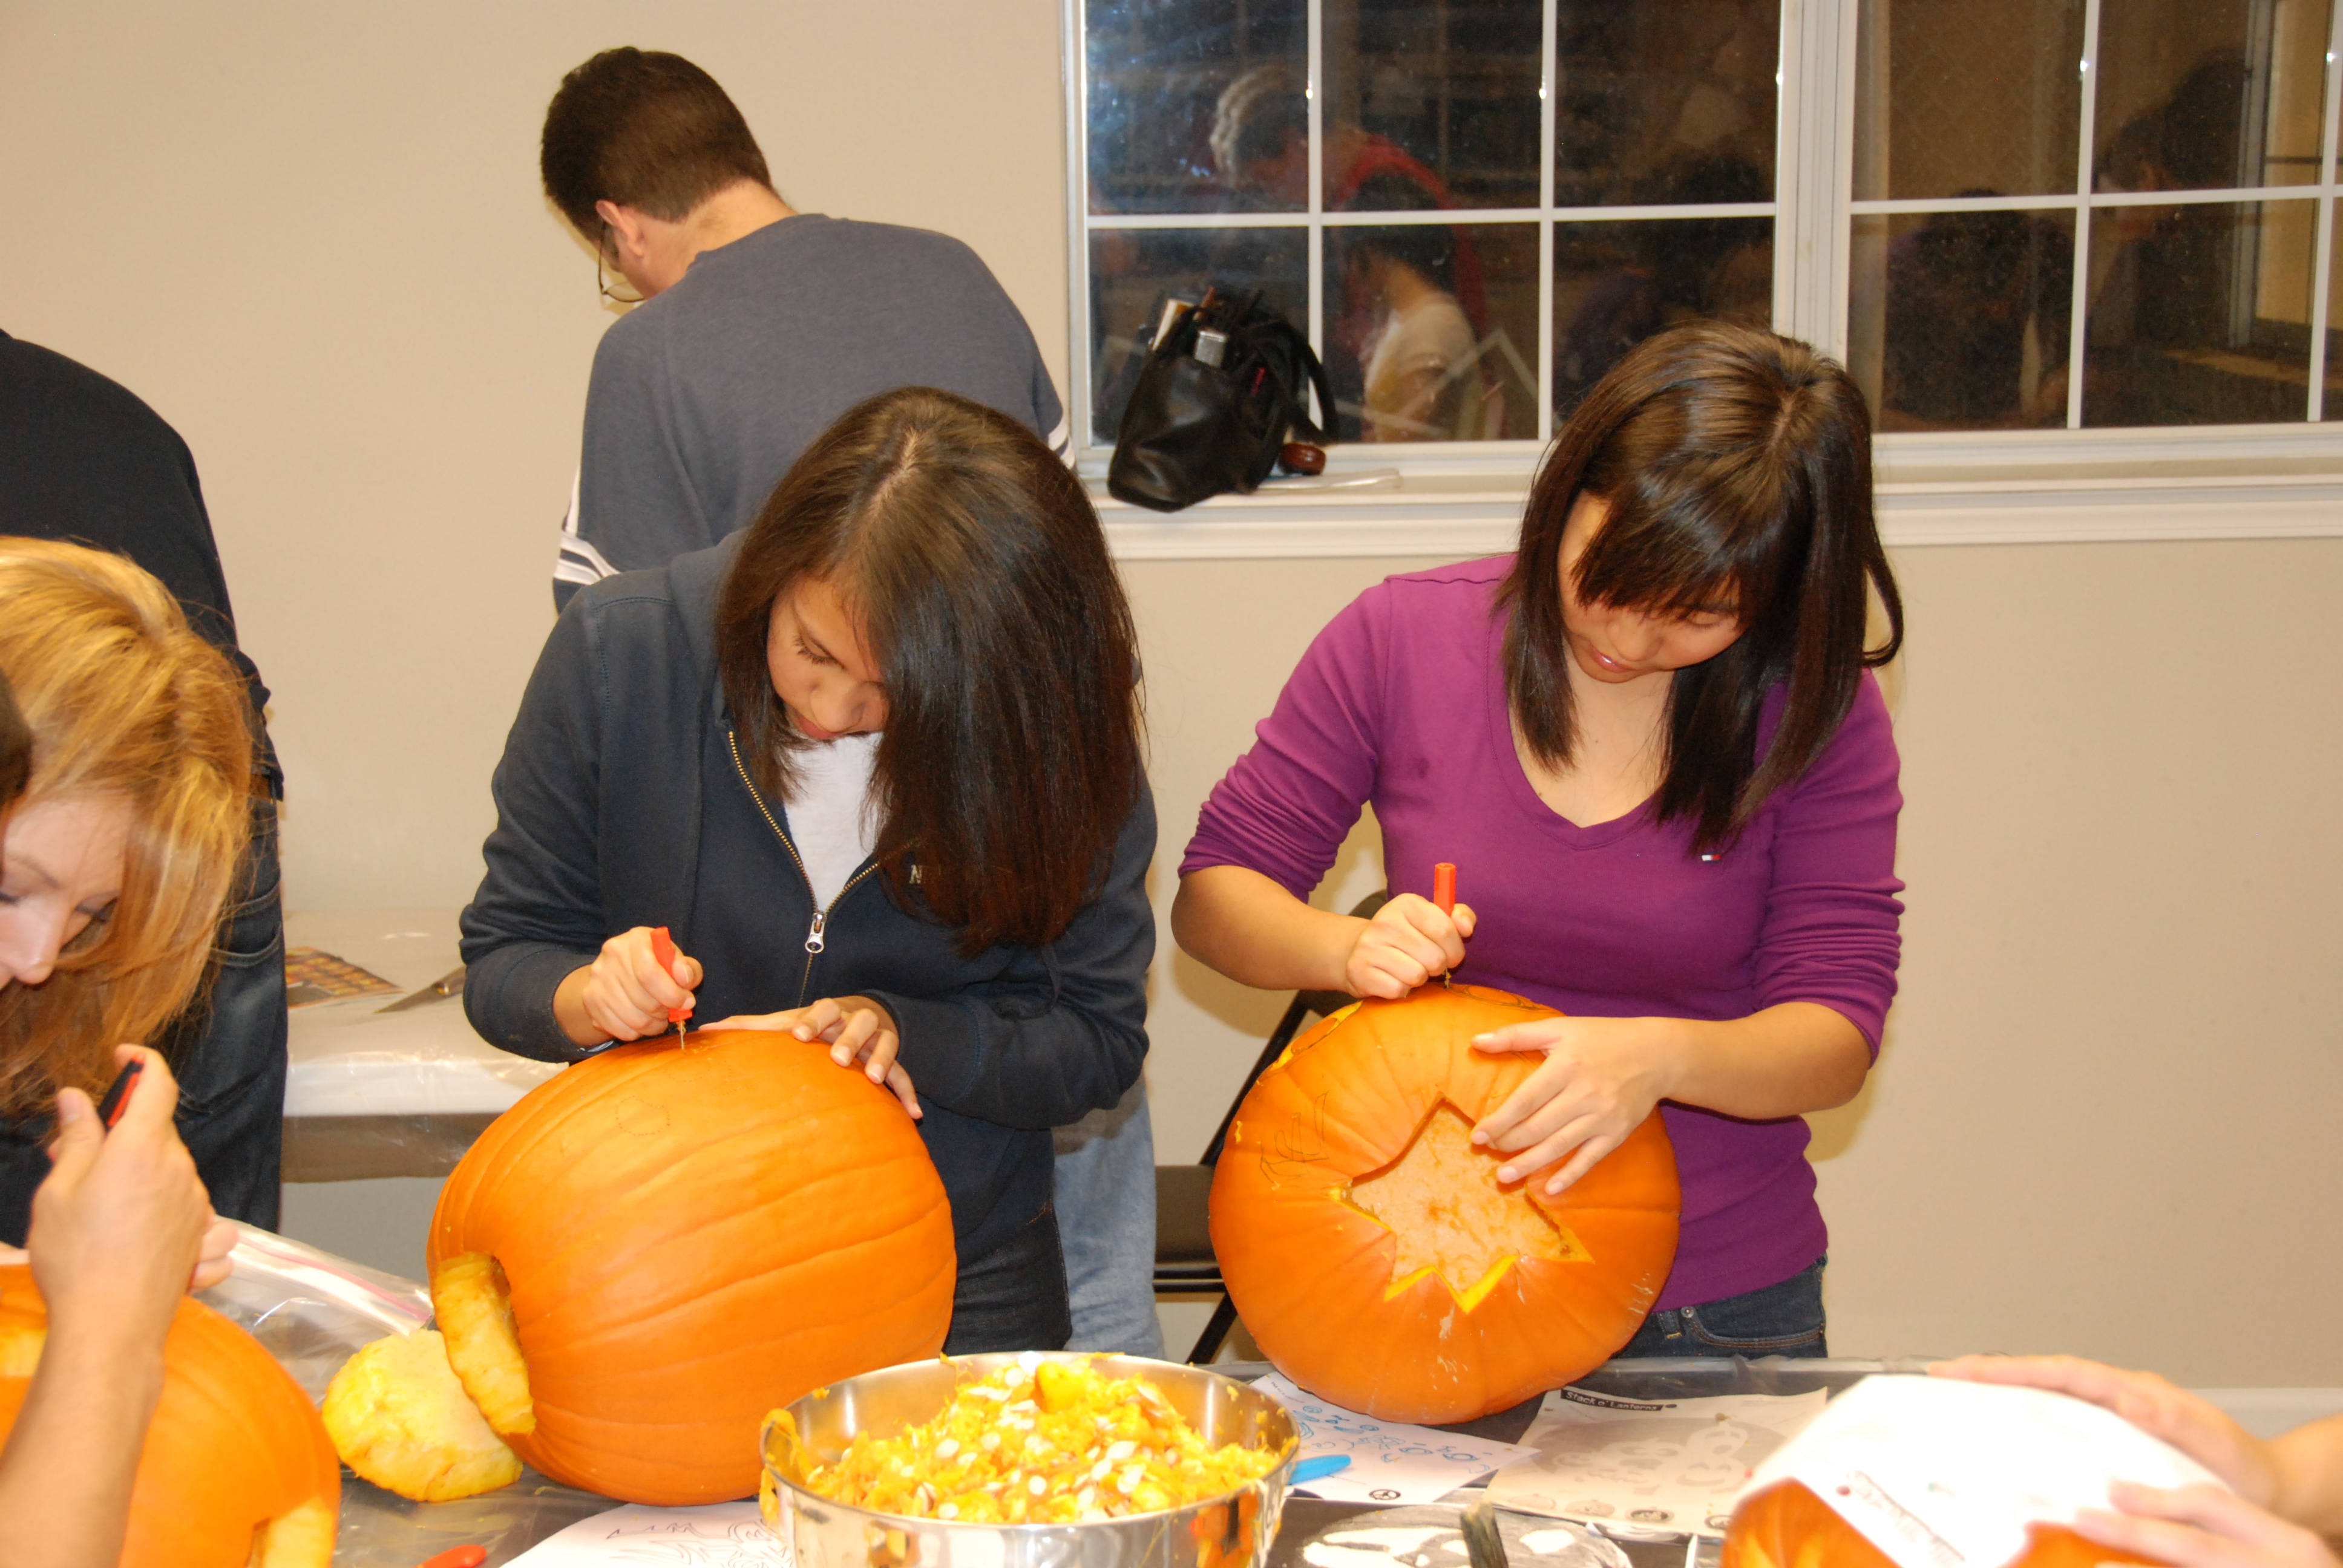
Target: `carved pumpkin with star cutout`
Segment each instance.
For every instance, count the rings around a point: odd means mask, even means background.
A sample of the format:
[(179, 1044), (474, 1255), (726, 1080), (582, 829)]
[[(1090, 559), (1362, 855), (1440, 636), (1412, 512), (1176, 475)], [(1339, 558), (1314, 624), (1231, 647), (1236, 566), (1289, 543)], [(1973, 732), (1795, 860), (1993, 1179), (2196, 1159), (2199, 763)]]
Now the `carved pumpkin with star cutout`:
[(1299, 1385), (1336, 1403), (1384, 1419), (1434, 1423), (1473, 1419), (1568, 1382), (1600, 1364), (1634, 1336), (1669, 1273), (1676, 1242), (1679, 1192), (1673, 1151), (1657, 1112), (1573, 1186), (1551, 1199), (1537, 1189), (1552, 1167), (1503, 1187), (1494, 1179), (1503, 1157), (1471, 1145), (1468, 1131), (1532, 1074), (1541, 1057), (1474, 1051), (1473, 1035), (1554, 1015), (1554, 1010), (1493, 989), (1430, 985), (1398, 1001), (1367, 1000), (1342, 1010), (1302, 1036), (1258, 1080), (1232, 1121), (1211, 1191), (1211, 1235), (1232, 1302), (1267, 1358)]

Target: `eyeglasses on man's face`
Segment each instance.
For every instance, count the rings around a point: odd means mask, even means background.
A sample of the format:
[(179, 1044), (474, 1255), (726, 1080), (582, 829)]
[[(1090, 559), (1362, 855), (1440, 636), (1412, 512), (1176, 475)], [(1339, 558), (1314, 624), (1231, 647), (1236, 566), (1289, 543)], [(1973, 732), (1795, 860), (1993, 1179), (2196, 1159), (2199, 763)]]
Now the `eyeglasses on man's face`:
[(596, 247), (598, 286), (600, 297), (606, 302), (625, 306), (641, 303), (646, 297), (621, 276), (615, 286), (608, 275), (611, 261), (615, 236), (607, 223), (601, 226)]

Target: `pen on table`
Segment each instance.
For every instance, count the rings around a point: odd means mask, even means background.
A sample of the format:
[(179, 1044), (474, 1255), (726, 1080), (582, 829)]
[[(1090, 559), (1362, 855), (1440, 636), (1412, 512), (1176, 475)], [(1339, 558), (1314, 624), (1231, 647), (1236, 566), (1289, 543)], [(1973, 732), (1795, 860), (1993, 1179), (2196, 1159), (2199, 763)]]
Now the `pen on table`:
[[(667, 927), (653, 928), (651, 934), (656, 960), (671, 980), (678, 950)], [(667, 1009), (668, 1020), (679, 1026), (678, 1042), (679, 1048), (688, 1043), (688, 1021), (693, 1010), (690, 1007)]]
[(130, 1094), (144, 1069), (144, 1060), (134, 1058), (121, 1069), (98, 1104), (96, 1112), (103, 1129), (111, 1131), (126, 1109)]
[(420, 1564), (417, 1568), (478, 1568), (486, 1562), (487, 1553), (485, 1548), (477, 1544), (468, 1544), (454, 1548), (437, 1554)]
[[(1443, 913), (1452, 915), (1456, 900), (1456, 865), (1449, 862), (1438, 862), (1433, 869), (1433, 901)], [(1453, 980), (1449, 973), (1443, 972), (1441, 978), (1443, 985), (1453, 989)]]

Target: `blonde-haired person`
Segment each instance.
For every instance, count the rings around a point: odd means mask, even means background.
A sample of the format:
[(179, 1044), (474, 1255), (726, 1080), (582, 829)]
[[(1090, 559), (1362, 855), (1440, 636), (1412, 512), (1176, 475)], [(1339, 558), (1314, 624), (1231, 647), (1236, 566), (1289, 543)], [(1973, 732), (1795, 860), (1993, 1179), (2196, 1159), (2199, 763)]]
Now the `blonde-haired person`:
[[(0, 538), (0, 664), (32, 739), (32, 763), (23, 799), (10, 814), (0, 866), (0, 1127), (16, 1145), (45, 1137), (45, 1114), (65, 1087), (98, 1094), (113, 1075), (117, 1044), (151, 1041), (200, 991), (247, 834), (254, 749), (243, 686), (225, 658), (190, 628), (178, 604), (154, 578), (122, 558), (54, 541)], [(29, 1191), (0, 1191), (0, 1215), (23, 1214)], [(35, 1186), (46, 1165), (26, 1177), (21, 1161), (12, 1163), (10, 1188)], [(15, 1223), (0, 1221), (0, 1243), (22, 1241)]]
[[(215, 1283), (226, 1275), (234, 1227), (213, 1219), (202, 1183), (172, 1124), (178, 1091), (166, 1065), (150, 1050), (122, 1046), (117, 1060), (140, 1060), (145, 1071), (111, 1136), (100, 1126), (90, 1097), (75, 1087), (59, 1091), (54, 1167), (34, 1199), (29, 1261), (49, 1310), (50, 1326), (34, 1377), (0, 1457), (0, 1515), (12, 1526), (0, 1539), (0, 1568), (38, 1563), (45, 1568), (97, 1568), (118, 1558), (144, 1434), (161, 1392), (164, 1341), (180, 1292)], [(5, 679), (0, 679), (0, 834), (28, 780), (34, 741)], [(25, 1254), (0, 1246), (0, 1264), (25, 1261)]]

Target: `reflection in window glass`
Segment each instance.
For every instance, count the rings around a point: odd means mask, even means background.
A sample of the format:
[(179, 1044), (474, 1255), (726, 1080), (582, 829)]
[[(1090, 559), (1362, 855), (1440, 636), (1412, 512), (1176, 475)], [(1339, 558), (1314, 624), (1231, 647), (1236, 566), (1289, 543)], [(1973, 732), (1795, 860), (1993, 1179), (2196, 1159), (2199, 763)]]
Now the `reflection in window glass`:
[(2093, 211), (2083, 423), (2094, 427), (2299, 421), (2307, 417), (2308, 327), (2316, 203), (2305, 200), (2258, 204), (2219, 203), (2102, 208)]
[(1208, 286), (1233, 295), (1260, 290), (1262, 302), (1307, 333), (1307, 231), (1300, 228), (1093, 230), (1090, 236), (1093, 437), (1101, 446), (1111, 443), (1166, 298), (1200, 299)]
[(1766, 201), (1773, 199), (1780, 13), (1778, 0), (1557, 0), (1556, 205), (1586, 206)]
[(2076, 187), (2085, 5), (2073, 0), (1861, 0), (1859, 21), (1854, 196), (1860, 199), (2071, 193)]
[(1554, 240), (1554, 406), (1557, 418), (1566, 415), (1602, 376), (1636, 342), (1678, 322), (1708, 317), (1760, 327), (1770, 323), (1773, 285), (1773, 218), (1751, 217), (1557, 224)]
[(1358, 187), (1379, 175), (1401, 173), (1440, 197), (1435, 206), (1534, 207), (1539, 202), (1539, 51), (1542, 9), (1538, 0), (1328, 0), (1323, 6), (1326, 96), (1323, 197), (1327, 210), (1365, 209)]
[(2337, 266), (2330, 258), (2330, 278), (2328, 314), (2326, 374), (2323, 393), (2322, 417), (2327, 420), (2343, 420), (2343, 333), (2336, 324), (2343, 319), (2343, 266)]
[(1853, 230), (1849, 365), (1873, 407), (1875, 427), (1885, 430), (1978, 429), (2063, 426), (2066, 414), (2074, 246), (2071, 212), (1966, 212), (1855, 216)]
[[(1240, 185), (1235, 166), (1252, 166), (1257, 176), (1282, 156), (1306, 169), (1306, 126), (1299, 86), (1306, 73), (1304, 0), (1091, 0), (1084, 10), (1088, 87), (1089, 207), (1094, 214), (1300, 209), (1305, 196), (1284, 196), (1272, 182)], [(1279, 93), (1262, 94), (1265, 74), (1296, 84), (1289, 102)]]
[(2316, 183), (2319, 166), (2328, 6), (2318, 0), (2103, 0), (2100, 20), (2099, 75), (2095, 108), (2094, 189), (2104, 192), (2237, 187)]
[(1337, 401), (1342, 439), (1378, 441), (1534, 439), (1536, 428), (1537, 229), (1533, 223), (1475, 226), (1436, 224), (1329, 228), (1326, 234), (1330, 320), (1326, 362)]

